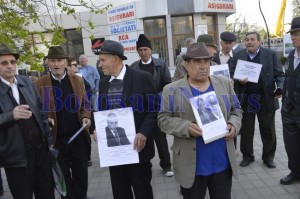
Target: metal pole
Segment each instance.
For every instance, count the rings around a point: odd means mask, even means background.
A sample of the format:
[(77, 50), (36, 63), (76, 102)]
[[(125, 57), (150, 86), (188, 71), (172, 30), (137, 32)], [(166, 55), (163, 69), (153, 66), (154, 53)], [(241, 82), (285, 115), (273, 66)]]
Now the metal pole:
[(260, 3), (260, 0), (258, 1), (259, 5), (259, 8), (262, 16), (264, 20), (267, 31), (268, 43), (268, 48), (270, 48), (270, 36), (268, 26), (262, 11)]

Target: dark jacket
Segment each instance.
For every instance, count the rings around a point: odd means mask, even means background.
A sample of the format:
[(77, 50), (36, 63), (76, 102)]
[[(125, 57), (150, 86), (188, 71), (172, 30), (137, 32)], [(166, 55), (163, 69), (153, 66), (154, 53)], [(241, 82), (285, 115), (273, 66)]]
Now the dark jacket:
[(120, 143), (117, 141), (115, 136), (107, 126), (105, 129), (106, 130), (107, 146), (110, 147), (123, 145), (127, 145), (131, 144), (126, 135), (125, 129), (120, 127), (118, 127), (115, 129), (119, 132), (118, 133), (120, 139)]
[[(19, 125), (16, 125), (18, 121), (14, 121), (13, 114), (14, 105), (9, 95), (9, 87), (4, 83), (0, 80), (0, 167), (25, 167), (27, 164), (26, 152), (25, 147), (25, 142), (22, 135), (22, 129), (19, 128)], [(20, 76), (16, 76), (18, 83), (19, 92), (23, 95), (33, 114), (40, 128), (44, 138), (47, 140), (49, 145), (53, 144), (52, 139), (49, 127), (48, 121), (48, 117), (42, 111), (43, 105), (40, 97), (35, 87), (30, 79), (25, 76)]]
[[(220, 55), (220, 51), (218, 51), (215, 55), (213, 59), (211, 60), (214, 62), (218, 65), (221, 65)], [(229, 65), (232, 59), (232, 57), (230, 57), (227, 62), (228, 66)]]
[[(264, 95), (267, 103), (267, 107), (268, 111), (273, 111), (279, 109), (279, 104), (278, 99), (274, 99), (274, 92), (277, 87), (283, 88), (284, 79), (285, 79), (283, 70), (280, 59), (275, 51), (267, 48), (260, 47), (260, 64), (262, 64), (262, 67), (260, 75), (264, 92)], [(234, 56), (230, 65), (230, 71), (231, 77), (233, 77), (236, 65), (238, 60), (242, 60), (247, 61), (248, 57), (247, 50), (243, 49), (238, 52)], [(241, 85), (237, 79), (235, 82), (235, 90), (237, 94), (244, 94), (246, 89), (247, 84)]]
[[(167, 65), (165, 63), (158, 59), (152, 57), (152, 60), (154, 64), (154, 69), (153, 80), (155, 88), (158, 93), (162, 92), (163, 87), (168, 84), (172, 82), (172, 81), (169, 69)], [(140, 60), (135, 62), (129, 66), (134, 69), (140, 69), (139, 65), (141, 61)]]
[(287, 112), (293, 109), (299, 113), (300, 111), (300, 63), (294, 70), (294, 54), (296, 49), (293, 49), (290, 53), (287, 60), (287, 64), (285, 70), (286, 79), (285, 80), (283, 90), (283, 98), (282, 103), (283, 101), (282, 110), (286, 112)]
[[(148, 73), (143, 71), (132, 69), (126, 66), (126, 72), (123, 81), (124, 81), (123, 90), (122, 96), (125, 102), (122, 107), (132, 107), (134, 117), (136, 133), (142, 133), (147, 139), (145, 148), (139, 153), (140, 162), (150, 161), (154, 156), (155, 151), (152, 133), (157, 121), (157, 108), (158, 104), (156, 96), (156, 92), (152, 80), (151, 75)], [(100, 110), (107, 110), (109, 109), (107, 100), (108, 96), (107, 95), (108, 93), (110, 76), (108, 76), (103, 79), (100, 82), (99, 90)]]

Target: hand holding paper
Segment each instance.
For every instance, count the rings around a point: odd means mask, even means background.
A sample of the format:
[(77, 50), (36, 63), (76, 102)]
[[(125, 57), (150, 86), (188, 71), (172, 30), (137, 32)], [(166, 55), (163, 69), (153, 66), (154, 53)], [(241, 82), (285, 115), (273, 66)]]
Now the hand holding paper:
[(190, 136), (194, 137), (198, 137), (202, 136), (202, 129), (196, 124), (192, 122), (191, 122), (189, 126), (189, 132)]
[(229, 140), (234, 138), (236, 134), (236, 130), (234, 126), (233, 125), (229, 123), (228, 125), (227, 123), (227, 128), (229, 131), (225, 136), (225, 140)]

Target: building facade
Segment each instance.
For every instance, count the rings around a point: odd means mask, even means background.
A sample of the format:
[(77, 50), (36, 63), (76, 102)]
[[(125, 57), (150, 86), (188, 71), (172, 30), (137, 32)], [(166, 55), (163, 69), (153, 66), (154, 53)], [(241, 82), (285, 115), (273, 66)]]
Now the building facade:
[[(85, 53), (89, 58), (89, 63), (93, 65), (97, 62), (98, 57), (95, 53), (103, 41), (109, 39), (121, 42), (125, 48), (125, 53), (128, 59), (125, 63), (130, 64), (139, 58), (135, 46), (139, 34), (144, 33), (152, 42), (152, 51), (154, 56), (161, 59), (169, 64), (171, 70), (174, 69), (174, 64), (176, 57), (181, 51), (185, 39), (191, 37), (197, 38), (199, 34), (211, 34), (215, 36), (215, 41), (219, 44), (219, 36), (226, 28), (226, 17), (236, 12), (235, 0), (140, 0), (134, 1), (126, 0), (127, 3), (122, 5), (112, 2), (112, 7), (102, 14), (92, 14), (86, 11), (76, 13), (76, 19), (72, 16), (63, 14), (56, 18), (59, 24), (65, 29), (64, 34), (67, 40), (63, 47), (69, 55), (78, 58), (80, 54)], [(33, 45), (47, 52), (47, 50), (37, 34), (32, 36)], [(50, 18), (46, 16), (40, 16), (44, 22), (43, 26), (47, 26), (47, 24), (51, 24)], [(43, 31), (41, 27), (37, 24), (32, 24), (31, 29), (37, 31)], [(90, 29), (88, 25), (89, 21), (93, 22), (95, 29)], [(45, 33), (45, 36), (51, 41), (51, 33)], [(94, 36), (94, 42), (89, 38), (92, 33)]]

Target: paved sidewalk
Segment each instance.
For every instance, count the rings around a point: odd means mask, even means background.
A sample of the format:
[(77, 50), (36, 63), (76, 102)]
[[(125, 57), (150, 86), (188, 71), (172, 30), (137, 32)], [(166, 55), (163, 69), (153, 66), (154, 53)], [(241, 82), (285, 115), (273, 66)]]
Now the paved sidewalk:
[[(263, 163), (261, 159), (262, 145), (258, 129), (258, 125), (256, 123), (256, 130), (255, 135), (254, 146), (256, 161), (249, 166), (244, 168), (240, 167), (239, 168), (240, 175), (238, 180), (233, 179), (232, 195), (232, 199), (300, 199), (300, 181), (292, 185), (286, 185), (284, 186), (279, 183), (279, 179), (289, 173), (287, 166), (287, 158), (283, 142), (281, 119), (280, 111), (277, 111), (276, 118), (277, 142), (277, 149), (275, 157), (276, 169), (270, 169), (263, 165)], [(113, 199), (112, 194), (108, 169), (99, 167), (99, 162), (98, 151), (96, 143), (92, 143), (92, 155), (93, 165), (89, 169), (89, 183), (88, 196), (92, 199)], [(158, 155), (152, 160), (153, 166), (153, 178), (152, 182), (154, 193), (154, 199), (182, 199), (179, 193), (179, 189), (174, 177), (165, 177), (160, 169)], [(12, 199), (6, 182), (5, 173), (2, 168), (2, 175), (4, 179), (5, 196), (0, 198), (3, 199)], [(237, 163), (239, 164), (242, 158), (240, 151), (237, 154)], [(173, 138), (172, 136), (168, 136), (169, 146), (171, 145)], [(56, 198), (60, 198), (58, 194)]]

